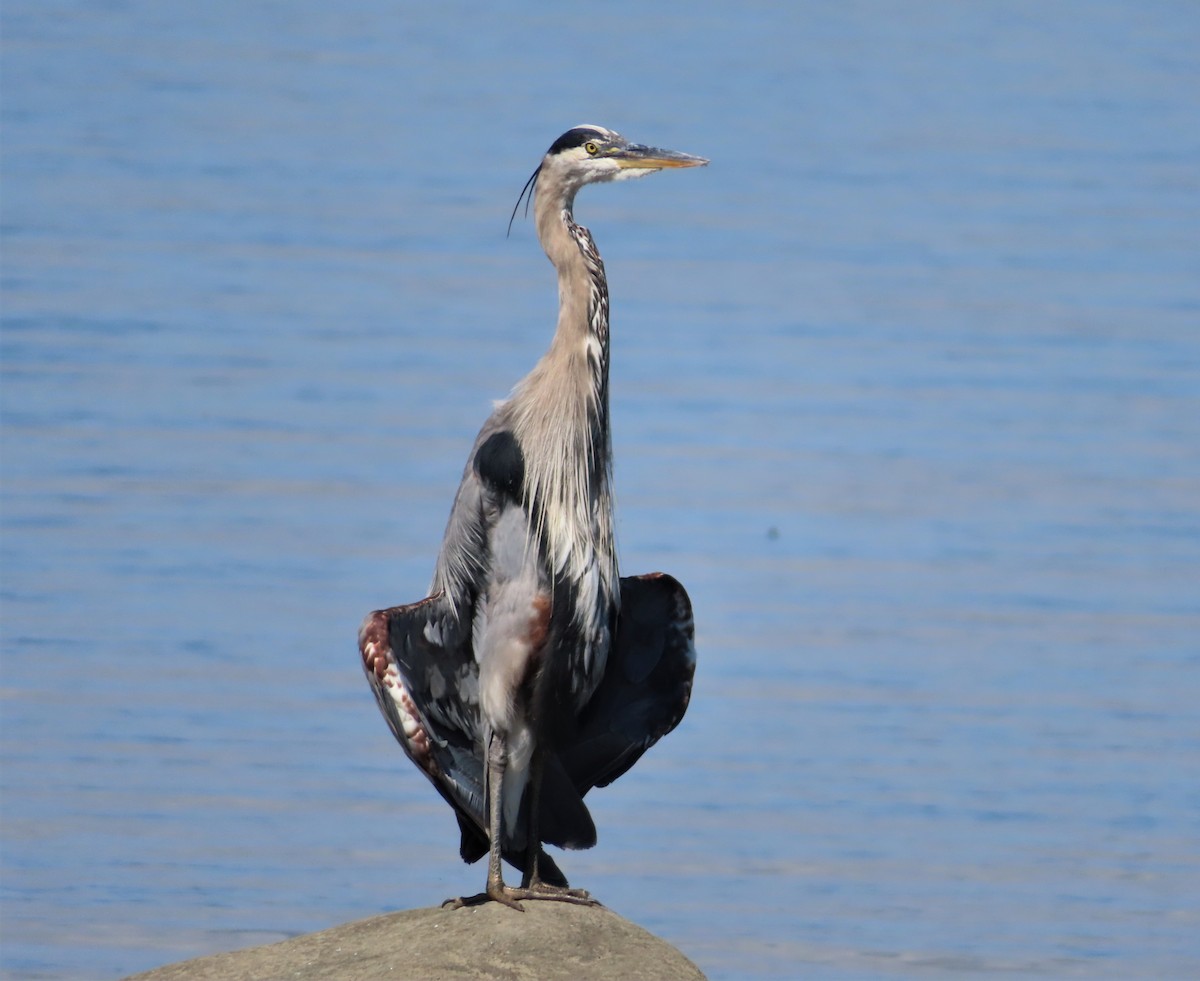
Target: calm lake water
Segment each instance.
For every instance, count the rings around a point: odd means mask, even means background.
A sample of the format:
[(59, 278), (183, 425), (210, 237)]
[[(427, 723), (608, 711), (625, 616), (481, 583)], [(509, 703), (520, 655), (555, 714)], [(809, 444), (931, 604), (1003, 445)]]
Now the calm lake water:
[(606, 256), (613, 297), (613, 414), (622, 569), (671, 571), (690, 588), (701, 664), (688, 718), (619, 784), (593, 796), (600, 845), (562, 859), (571, 880), (684, 950), (713, 978), (1189, 978), (1200, 972), (1200, 6), (1165, 2), (561, 5), (98, 2), (7, 0), (3, 13), (3, 380), (2, 977), (103, 980), (185, 957), (258, 943), (479, 889), (485, 870), (460, 864), (452, 815), (394, 745), (361, 676), (354, 636), (366, 610), (423, 596), (462, 464), (478, 424), (547, 345), (555, 312), (554, 279), (527, 220), (504, 229), (520, 186), (557, 134), (583, 120), (713, 159), (711, 167), (583, 192), (577, 210)]

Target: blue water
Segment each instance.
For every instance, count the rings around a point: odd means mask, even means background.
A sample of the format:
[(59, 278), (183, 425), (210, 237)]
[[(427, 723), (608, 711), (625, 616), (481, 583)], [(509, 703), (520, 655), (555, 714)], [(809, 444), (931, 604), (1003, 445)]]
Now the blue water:
[(600, 845), (562, 858), (571, 880), (680, 948), (718, 979), (1007, 977), (1178, 978), (1200, 975), (1200, 51), (1200, 6), (1141, 2), (560, 5), (96, 2), (7, 0), (2, 23), (3, 430), (0, 973), (4, 978), (101, 979), (478, 890), (484, 869), (460, 864), (451, 814), (395, 747), (360, 675), (354, 633), (366, 610), (422, 597), (463, 461), (478, 424), (547, 345), (555, 308), (553, 275), (524, 220), (505, 238), (509, 209), (543, 149), (570, 124), (599, 121), (638, 139), (712, 157), (711, 167), (585, 191), (576, 210), (605, 253), (613, 296), (613, 406), (620, 547), (624, 571), (670, 570), (695, 600), (700, 665), (692, 708), (680, 728), (594, 803)]

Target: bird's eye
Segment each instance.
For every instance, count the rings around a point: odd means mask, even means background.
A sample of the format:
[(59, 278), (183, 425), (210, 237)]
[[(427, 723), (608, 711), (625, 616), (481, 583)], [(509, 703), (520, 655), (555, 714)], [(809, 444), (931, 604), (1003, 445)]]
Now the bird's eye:
[(598, 148), (596, 143), (592, 142), (587, 142), (585, 145), (586, 152), (590, 155), (594, 155), (598, 152)]

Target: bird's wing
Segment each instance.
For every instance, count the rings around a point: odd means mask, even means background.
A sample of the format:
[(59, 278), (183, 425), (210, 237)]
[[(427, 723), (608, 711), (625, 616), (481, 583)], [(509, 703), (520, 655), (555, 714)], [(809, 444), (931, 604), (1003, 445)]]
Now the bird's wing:
[(409, 758), (422, 770), (457, 811), (464, 826), (485, 827), (484, 774), (479, 699), (479, 672), (472, 645), (477, 601), (487, 578), (488, 536), (487, 490), (473, 465), (477, 452), (502, 426), (494, 413), (479, 433), (455, 497), (434, 576), (433, 594), (422, 602), (371, 612), (363, 622), (359, 639), (364, 669), (384, 717)]
[(456, 811), (478, 824), (483, 820), (483, 774), (479, 732), (478, 673), (471, 651), (469, 626), (461, 625), (444, 595), (440, 593), (419, 602), (373, 612), (365, 618), (358, 638), (364, 669), (383, 716), (407, 755), (427, 776)]
[[(484, 772), (478, 710), (478, 676), (470, 649), (457, 623), (448, 616), (449, 606), (440, 594), (413, 604), (377, 611), (367, 616), (360, 631), (360, 649), (365, 673), (384, 717), (407, 755), (424, 773), (455, 811), (461, 833), (460, 854), (470, 864), (488, 853), (488, 839), (485, 831)], [(544, 882), (566, 886), (567, 880), (547, 854), (541, 853), (540, 868)], [(523, 870), (527, 863), (525, 852), (504, 848), (503, 857), (515, 867)], [(463, 681), (455, 688), (444, 682), (449, 671)], [(565, 784), (568, 798), (578, 798), (569, 781)], [(517, 837), (524, 837), (524, 811)]]
[(581, 795), (595, 786), (606, 786), (626, 772), (650, 746), (680, 723), (689, 702), (696, 661), (692, 607), (686, 591), (674, 578), (661, 573), (622, 578), (620, 613), (603, 680), (581, 716), (574, 740), (559, 754), (563, 766)]

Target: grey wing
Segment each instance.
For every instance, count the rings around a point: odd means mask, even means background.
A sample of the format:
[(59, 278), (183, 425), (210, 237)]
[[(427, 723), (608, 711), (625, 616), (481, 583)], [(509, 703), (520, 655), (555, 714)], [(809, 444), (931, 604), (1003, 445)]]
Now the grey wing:
[(445, 593), (462, 623), (470, 623), (479, 597), (488, 577), (491, 558), (489, 544), (490, 530), (498, 516), (497, 505), (502, 498), (517, 493), (523, 476), (523, 459), (499, 409), (485, 423), (478, 434), (465, 467), (446, 528), (435, 571), (430, 594)]
[[(407, 754), (455, 809), (462, 834), (461, 854), (468, 863), (487, 851), (479, 671), (474, 644), (487, 588), (495, 576), (496, 526), (517, 507), (524, 465), (519, 447), (498, 411), (487, 421), (477, 437), (455, 499), (435, 571), (433, 595), (418, 603), (374, 612), (367, 617), (359, 633), (364, 669), (383, 715)], [(505, 857), (523, 867), (523, 860), (505, 850)]]
[(483, 826), (483, 776), (479, 731), (478, 676), (470, 645), (470, 630), (460, 625), (450, 602), (440, 593), (419, 602), (373, 612), (365, 618), (358, 637), (365, 672), (380, 709), (404, 751), (462, 817), (475, 825)]
[(455, 498), (435, 570), (432, 595), (421, 602), (373, 612), (364, 621), (358, 638), (364, 669), (379, 706), (392, 731), (408, 755), (468, 823), (484, 828), (483, 775), (479, 702), (479, 675), (471, 641), (476, 606), (487, 575), (489, 559), (485, 491), (474, 464), (479, 450), (500, 427), (497, 415), (491, 416), (478, 435)]
[(696, 662), (692, 608), (686, 590), (671, 576), (657, 573), (621, 579), (621, 605), (616, 631), (603, 680), (581, 716), (574, 739), (559, 755), (566, 771), (582, 796), (595, 786), (606, 786), (626, 772), (650, 747), (679, 723), (689, 704)]
[[(484, 766), (479, 728), (478, 679), (470, 646), (455, 620), (446, 617), (451, 606), (440, 593), (418, 603), (374, 612), (365, 619), (359, 634), (365, 674), (388, 725), (408, 756), (424, 773), (455, 811), (461, 834), (460, 855), (468, 864), (486, 855), (488, 847), (484, 809)], [(566, 879), (548, 855), (539, 858), (544, 881), (566, 886)], [(504, 859), (523, 871), (526, 865), (525, 852), (504, 848)], [(445, 682), (452, 671), (461, 679), (457, 686)], [(525, 835), (523, 814), (518, 836)]]

